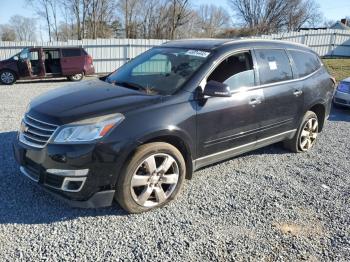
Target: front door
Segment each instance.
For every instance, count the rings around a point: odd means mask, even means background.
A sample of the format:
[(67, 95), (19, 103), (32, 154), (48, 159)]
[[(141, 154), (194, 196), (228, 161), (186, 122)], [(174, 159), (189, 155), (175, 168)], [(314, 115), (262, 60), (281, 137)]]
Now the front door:
[(17, 63), (18, 68), (19, 76), (24, 78), (31, 77), (30, 62), (29, 57), (29, 53), (30, 53), (28, 48), (26, 48), (22, 50), (19, 56)]
[(45, 69), (43, 57), (41, 48), (26, 48), (21, 51), (19, 58), (18, 65), (18, 66), (20, 74), (21, 77), (28, 78), (42, 77), (45, 76)]
[(207, 81), (212, 80), (228, 84), (231, 90), (232, 97), (211, 97), (198, 100), (197, 113), (197, 158), (196, 165), (201, 166), (218, 161), (254, 148), (255, 142), (257, 138), (257, 132), (259, 125), (256, 112), (260, 110), (260, 106), (264, 99), (263, 92), (260, 88), (256, 87), (255, 74), (251, 52), (247, 52), (237, 53), (224, 59), (212, 73), (208, 76)]

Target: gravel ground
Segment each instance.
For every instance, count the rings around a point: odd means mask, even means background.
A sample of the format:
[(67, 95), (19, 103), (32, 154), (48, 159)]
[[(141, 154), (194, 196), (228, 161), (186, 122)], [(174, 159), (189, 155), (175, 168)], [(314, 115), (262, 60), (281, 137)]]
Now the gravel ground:
[(67, 83), (62, 81), (44, 81), (40, 82), (23, 82), (11, 87), (0, 86), (0, 220), (0, 261), (69, 260), (85, 261), (89, 260), (180, 261), (216, 261), (233, 260), (296, 261), (300, 260), (317, 261), (350, 261), (350, 145), (349, 141), (350, 119), (350, 110), (333, 110), (324, 132), (320, 135), (318, 143), (309, 154), (293, 154), (284, 150), (278, 145), (270, 146), (195, 172), (193, 180), (187, 182), (181, 196), (165, 208), (139, 215), (128, 215), (115, 204), (113, 207), (100, 209), (74, 209), (55, 199), (21, 175), (12, 155), (11, 145), (27, 104), (36, 95)]

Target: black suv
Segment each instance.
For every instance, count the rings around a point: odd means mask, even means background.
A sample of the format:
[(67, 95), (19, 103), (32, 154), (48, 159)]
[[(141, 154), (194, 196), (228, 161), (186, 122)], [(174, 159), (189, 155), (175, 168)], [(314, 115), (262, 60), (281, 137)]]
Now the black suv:
[(14, 149), (16, 158), (23, 174), (74, 206), (87, 207), (109, 206), (114, 198), (123, 208), (132, 213), (142, 212), (165, 205), (179, 193), (186, 177), (191, 178), (193, 171), (204, 166), (277, 142), (284, 141), (285, 146), (293, 152), (306, 152), (315, 144), (318, 133), (322, 131), (326, 119), (329, 114), (335, 84), (332, 77), (328, 74), (317, 54), (305, 46), (279, 41), (249, 40), (214, 40), (184, 40), (168, 42), (158, 47), (153, 48), (137, 57), (106, 77), (53, 90), (34, 99), (25, 113)]

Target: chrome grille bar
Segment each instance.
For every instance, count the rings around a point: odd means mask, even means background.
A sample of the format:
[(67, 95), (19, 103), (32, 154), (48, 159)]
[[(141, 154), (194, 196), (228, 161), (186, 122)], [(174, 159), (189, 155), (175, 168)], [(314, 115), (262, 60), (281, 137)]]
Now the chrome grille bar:
[(50, 139), (53, 134), (57, 129), (58, 125), (53, 124), (45, 122), (41, 120), (39, 120), (27, 114), (28, 115), (25, 115), (22, 121), (22, 126), (20, 132), (19, 138), (21, 142), (32, 147), (41, 148), (45, 147), (47, 143)]

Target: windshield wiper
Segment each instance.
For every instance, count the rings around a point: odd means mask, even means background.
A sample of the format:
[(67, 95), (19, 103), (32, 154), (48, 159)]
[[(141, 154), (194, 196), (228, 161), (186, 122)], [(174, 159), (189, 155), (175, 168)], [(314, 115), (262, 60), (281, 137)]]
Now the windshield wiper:
[(118, 85), (120, 85), (124, 87), (128, 87), (136, 90), (140, 90), (147, 91), (147, 88), (146, 88), (141, 85), (135, 83), (124, 81), (115, 81), (117, 82), (113, 82), (113, 84)]

